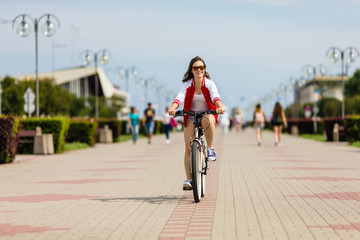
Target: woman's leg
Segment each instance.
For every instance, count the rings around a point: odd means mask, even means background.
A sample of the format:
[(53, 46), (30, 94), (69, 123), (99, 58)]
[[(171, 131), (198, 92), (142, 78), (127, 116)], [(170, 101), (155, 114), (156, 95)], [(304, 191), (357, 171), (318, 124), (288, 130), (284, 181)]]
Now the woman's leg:
[(186, 175), (186, 177), (189, 181), (192, 177), (191, 178), (190, 165), (190, 140), (194, 133), (194, 127), (192, 122), (188, 120), (187, 125), (184, 129), (184, 134), (185, 148), (184, 163)]
[(278, 141), (278, 129), (279, 127), (275, 125), (273, 126), (274, 134), (274, 139), (276, 145)]
[(166, 137), (167, 140), (169, 140), (169, 134), (171, 126), (169, 125), (164, 125)]
[(261, 128), (259, 127), (258, 126), (256, 130), (257, 140), (259, 142), (261, 142), (262, 138), (261, 140)]
[(281, 142), (282, 134), (282, 125), (281, 125), (279, 126), (278, 127), (278, 138), (279, 144)]
[(215, 123), (216, 121), (214, 116), (210, 114), (206, 114), (202, 119), (202, 123), (201, 121), (202, 126), (205, 131), (204, 132), (208, 147), (211, 148), (213, 148), (214, 143), (215, 127)]
[(133, 143), (137, 142), (136, 141), (136, 137), (135, 126), (131, 126), (131, 130)]
[(135, 125), (137, 126), (133, 126), (133, 127), (135, 134), (135, 144), (137, 142), (139, 134), (139, 125)]

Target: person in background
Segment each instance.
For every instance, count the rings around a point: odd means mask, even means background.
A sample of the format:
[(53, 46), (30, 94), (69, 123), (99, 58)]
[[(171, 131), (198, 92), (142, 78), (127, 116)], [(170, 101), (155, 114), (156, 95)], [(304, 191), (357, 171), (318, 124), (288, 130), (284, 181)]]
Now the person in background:
[(283, 124), (286, 129), (287, 127), (287, 121), (284, 110), (279, 102), (276, 102), (275, 106), (274, 106), (272, 118), (271, 122), (273, 127), (274, 133), (274, 142), (275, 146), (281, 146), (282, 134), (282, 130)]
[(241, 111), (239, 110), (237, 110), (235, 115), (234, 116), (234, 122), (233, 120), (235, 127), (236, 131), (239, 132), (241, 131), (242, 125), (242, 119), (243, 121), (242, 117), (243, 118), (241, 114)]
[(170, 143), (170, 136), (171, 124), (171, 120), (172, 116), (169, 115), (169, 109), (167, 106), (165, 109), (165, 113), (162, 118), (162, 122), (164, 127), (166, 138), (165, 143), (168, 144)]
[(132, 136), (133, 144), (136, 144), (138, 139), (139, 131), (139, 114), (137, 113), (137, 109), (135, 107), (131, 107), (131, 111), (129, 115), (128, 125), (131, 130)]
[(229, 130), (230, 120), (226, 109), (224, 106), (224, 113), (220, 116), (219, 125), (222, 129), (223, 134), (227, 134)]
[(261, 145), (262, 137), (262, 131), (265, 125), (265, 115), (263, 111), (261, 109), (261, 105), (259, 104), (257, 104), (254, 113), (253, 120), (254, 124), (254, 128), (256, 132), (257, 143), (259, 147)]
[(145, 128), (148, 140), (148, 144), (151, 144), (153, 133), (154, 133), (155, 125), (154, 119), (156, 116), (155, 110), (152, 108), (152, 104), (149, 101), (148, 105), (148, 108), (144, 110), (143, 124)]

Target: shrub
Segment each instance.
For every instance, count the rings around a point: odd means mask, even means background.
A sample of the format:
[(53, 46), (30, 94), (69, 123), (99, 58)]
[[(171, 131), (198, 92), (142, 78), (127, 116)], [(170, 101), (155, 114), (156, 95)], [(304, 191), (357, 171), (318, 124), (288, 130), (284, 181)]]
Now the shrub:
[[(124, 123), (121, 121), (116, 119), (99, 119), (98, 124), (98, 128), (104, 128), (105, 125), (108, 125), (109, 129), (112, 130), (113, 142), (119, 142), (120, 140), (120, 135), (123, 134), (123, 130), (124, 128), (126, 133), (126, 125), (124, 127)], [(125, 123), (126, 124), (126, 121)]]
[[(65, 117), (54, 117), (50, 118), (33, 118), (21, 120), (22, 128), (26, 130), (34, 130), (38, 126), (40, 126), (43, 134), (47, 133), (51, 133), (53, 135), (54, 147), (55, 153), (62, 153), (65, 149), (65, 143), (66, 135), (68, 131), (69, 127), (69, 118)], [(30, 144), (32, 150), (32, 143), (28, 144), (23, 144), (19, 145), (19, 153), (33, 153), (28, 151)]]
[(84, 120), (79, 120), (73, 121), (74, 120), (70, 121), (70, 124), (68, 132), (66, 139), (67, 142), (77, 142), (86, 143), (91, 146), (95, 146), (95, 135), (97, 127), (97, 123)]
[(311, 119), (288, 119), (288, 130), (287, 128), (288, 133), (291, 133), (291, 127), (295, 125), (296, 126), (298, 127), (299, 134), (322, 134), (324, 131), (324, 124), (322, 120), (318, 120), (317, 123), (317, 132), (315, 132), (314, 125), (314, 121)]
[(9, 163), (14, 161), (16, 155), (17, 143), (17, 136), (19, 124), (19, 120), (14, 118), (10, 115), (6, 117), (0, 115), (0, 163)]
[(360, 116), (356, 116), (349, 118), (345, 119), (345, 129), (346, 133), (347, 141), (351, 143), (358, 141), (360, 141)]
[(327, 140), (328, 141), (333, 141), (333, 130), (335, 123), (338, 123), (339, 125), (339, 140), (342, 141), (346, 141), (346, 135), (344, 125), (344, 120), (340, 117), (336, 117), (338, 118), (324, 118), (324, 129), (326, 134)]

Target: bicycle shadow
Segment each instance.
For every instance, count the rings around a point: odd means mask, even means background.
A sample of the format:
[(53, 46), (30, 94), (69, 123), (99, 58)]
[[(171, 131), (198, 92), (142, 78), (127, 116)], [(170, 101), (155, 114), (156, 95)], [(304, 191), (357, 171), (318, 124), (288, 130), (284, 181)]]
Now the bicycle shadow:
[(108, 198), (90, 199), (93, 200), (104, 202), (115, 202), (130, 201), (141, 202), (145, 202), (153, 204), (167, 204), (176, 203), (180, 201), (181, 200), (187, 198), (184, 196), (178, 196), (174, 195), (176, 196), (165, 196), (145, 197), (126, 197), (112, 198)]

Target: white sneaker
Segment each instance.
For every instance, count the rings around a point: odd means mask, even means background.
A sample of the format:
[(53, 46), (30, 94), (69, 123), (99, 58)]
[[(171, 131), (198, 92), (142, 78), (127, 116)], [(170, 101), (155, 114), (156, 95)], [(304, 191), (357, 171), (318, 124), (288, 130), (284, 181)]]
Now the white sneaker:
[(216, 155), (214, 149), (210, 148), (207, 150), (208, 156), (208, 161), (216, 161)]
[(183, 189), (184, 190), (192, 190), (192, 180), (184, 180)]
[(170, 140), (168, 139), (166, 139), (165, 143), (168, 144), (170, 144)]

